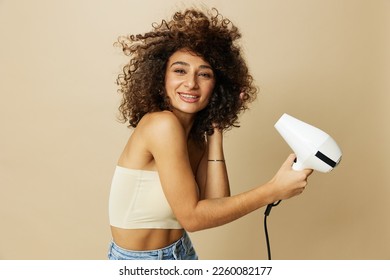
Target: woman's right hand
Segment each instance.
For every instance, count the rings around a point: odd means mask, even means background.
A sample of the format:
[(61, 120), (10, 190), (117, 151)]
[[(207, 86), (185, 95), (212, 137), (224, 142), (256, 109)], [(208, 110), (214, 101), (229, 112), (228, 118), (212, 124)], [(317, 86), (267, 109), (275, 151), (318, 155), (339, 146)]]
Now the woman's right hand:
[(312, 175), (313, 169), (307, 169), (300, 171), (296, 171), (292, 169), (292, 166), (296, 157), (296, 154), (290, 154), (286, 161), (282, 165), (278, 171), (269, 183), (270, 187), (270, 191), (274, 194), (274, 201), (283, 200), (293, 197), (302, 193), (307, 185), (308, 176)]

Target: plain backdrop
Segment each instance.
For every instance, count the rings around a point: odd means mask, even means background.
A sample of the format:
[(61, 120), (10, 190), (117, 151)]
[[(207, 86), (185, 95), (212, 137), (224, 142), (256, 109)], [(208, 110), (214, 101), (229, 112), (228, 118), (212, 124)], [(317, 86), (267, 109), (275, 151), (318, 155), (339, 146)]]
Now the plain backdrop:
[[(170, 17), (176, 10), (192, 6), (215, 7), (239, 27), (243, 35), (241, 44), (250, 69), (260, 90), (259, 97), (241, 118), (241, 127), (226, 133), (225, 142), (226, 157), (233, 195), (270, 180), (291, 150), (272, 126), (284, 112), (323, 129), (334, 138), (343, 150), (343, 161), (333, 172), (326, 174), (314, 173), (309, 180), (309, 185), (302, 195), (283, 202), (272, 211), (268, 222), (273, 259), (390, 259), (390, 147), (390, 81), (390, 0), (242, 0), (166, 1), (152, 0), (135, 1), (125, 0), (34, 0), (1, 0), (0, 7), (0, 259), (105, 259), (110, 237), (107, 208), (110, 184), (117, 159), (130, 133), (127, 127), (116, 120), (119, 98), (115, 81), (127, 59), (119, 48), (112, 46), (118, 36), (149, 31), (152, 23)], [(217, 228), (190, 234), (201, 259), (267, 259), (263, 223), (263, 208), (239, 220)]]

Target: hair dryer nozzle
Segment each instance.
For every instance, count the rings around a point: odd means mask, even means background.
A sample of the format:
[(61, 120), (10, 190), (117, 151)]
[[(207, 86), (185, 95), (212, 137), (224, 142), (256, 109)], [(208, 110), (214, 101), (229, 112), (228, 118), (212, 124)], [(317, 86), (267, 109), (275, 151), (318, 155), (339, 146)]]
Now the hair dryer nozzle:
[(281, 118), (276, 122), (275, 127), (297, 156), (296, 164), (295, 162), (292, 169), (296, 170), (311, 169), (322, 172), (329, 172), (339, 164), (342, 156), (342, 152), (334, 140), (325, 132), (311, 125), (297, 119), (287, 114), (283, 114)]

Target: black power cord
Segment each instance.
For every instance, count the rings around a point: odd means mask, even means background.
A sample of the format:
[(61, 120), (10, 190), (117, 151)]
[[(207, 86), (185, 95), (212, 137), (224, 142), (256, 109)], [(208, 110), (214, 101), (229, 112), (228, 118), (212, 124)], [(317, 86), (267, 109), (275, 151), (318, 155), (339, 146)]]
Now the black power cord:
[(267, 246), (268, 256), (268, 260), (271, 260), (271, 253), (269, 237), (267, 227), (267, 217), (268, 217), (270, 213), (272, 208), (280, 204), (281, 200), (278, 201), (268, 205), (264, 213), (264, 227), (266, 240)]

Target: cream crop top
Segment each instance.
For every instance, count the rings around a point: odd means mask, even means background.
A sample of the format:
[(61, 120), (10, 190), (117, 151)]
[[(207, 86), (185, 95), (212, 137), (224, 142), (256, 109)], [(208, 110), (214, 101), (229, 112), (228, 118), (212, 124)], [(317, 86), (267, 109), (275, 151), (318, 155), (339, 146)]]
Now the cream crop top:
[(109, 202), (109, 216), (110, 224), (115, 227), (126, 229), (154, 228), (175, 229), (181, 229), (182, 227), (175, 217), (169, 204), (163, 192), (159, 176), (157, 171), (150, 171), (130, 169), (117, 166), (112, 181)]

